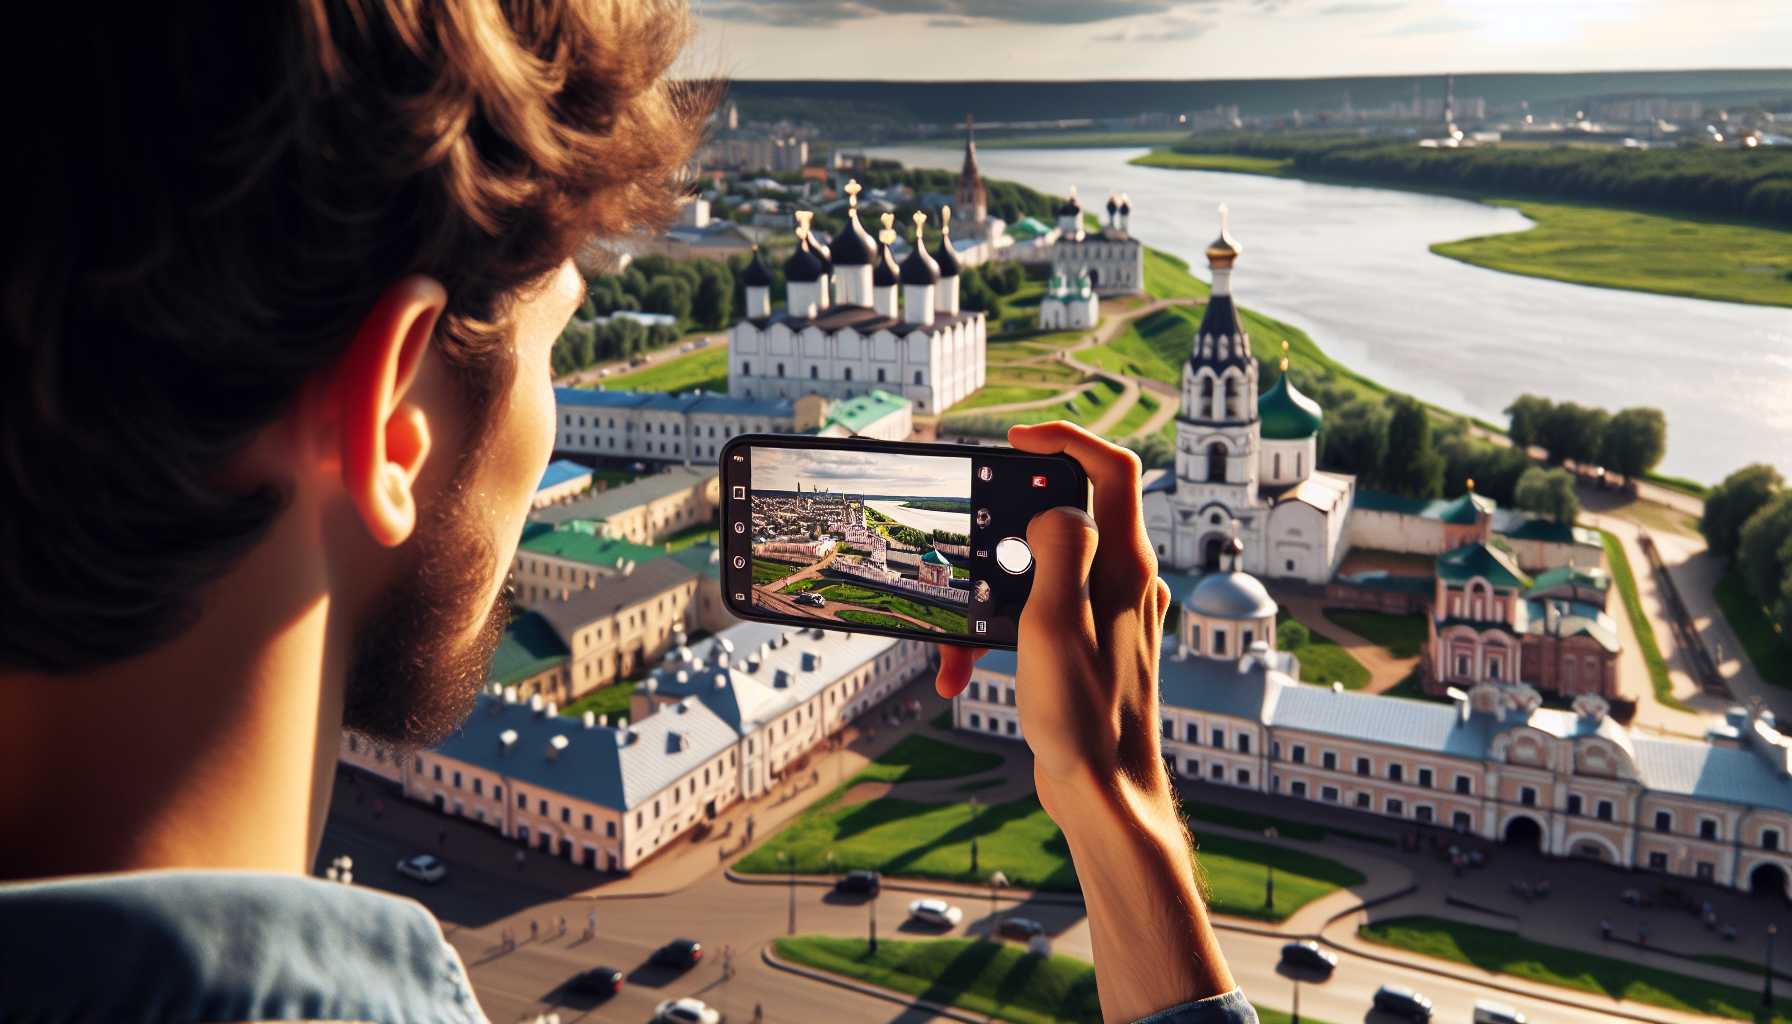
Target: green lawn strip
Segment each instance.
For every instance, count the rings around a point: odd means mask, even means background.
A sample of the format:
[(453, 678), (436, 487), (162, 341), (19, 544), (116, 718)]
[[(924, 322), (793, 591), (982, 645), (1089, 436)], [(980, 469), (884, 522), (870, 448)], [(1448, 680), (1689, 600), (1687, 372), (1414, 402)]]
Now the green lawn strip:
[(560, 715), (579, 719), (586, 710), (598, 715), (608, 715), (612, 719), (629, 713), (630, 698), (637, 688), (639, 681), (626, 681), (598, 688), (583, 695), (560, 708)]
[(952, 412), (962, 412), (988, 406), (1048, 399), (1059, 393), (1060, 389), (1027, 385), (997, 384), (987, 384), (952, 407)]
[(728, 392), (727, 346), (713, 345), (642, 369), (606, 378), (602, 381), (603, 389), (667, 392), (681, 392), (696, 389), (720, 393)]
[(1147, 247), (1144, 254), (1144, 282), (1147, 293), (1152, 299), (1203, 298), (1208, 294), (1208, 285), (1192, 275), (1187, 261), (1163, 251)]
[(905, 738), (876, 758), (855, 776), (855, 781), (876, 781), (891, 782), (937, 780), (977, 774), (1000, 766), (1005, 760), (1001, 754), (974, 749), (916, 734)]
[(751, 564), (753, 584), (767, 583), (782, 579), (799, 571), (805, 567), (764, 558), (755, 557)]
[(1132, 165), (1181, 170), (1204, 170), (1226, 172), (1259, 174), (1271, 176), (1286, 176), (1291, 161), (1287, 159), (1224, 153), (1180, 153), (1162, 149), (1157, 149), (1128, 161)]
[(672, 534), (664, 540), (664, 546), (667, 551), (674, 553), (702, 542), (717, 543), (720, 531), (711, 523), (698, 523)]
[(913, 625), (897, 617), (877, 612), (870, 612), (848, 609), (837, 613), (838, 619), (849, 623), (887, 629), (914, 629)]
[(1622, 543), (1611, 533), (1602, 529), (1600, 533), (1613, 579), (1619, 589), (1625, 609), (1645, 662), (1657, 700), (1666, 706), (1681, 710), (1691, 710), (1673, 695), (1671, 680), (1650, 621), (1643, 609), (1632, 568)]
[(951, 730), (953, 726), (952, 708), (943, 709), (930, 720), (930, 724), (933, 728), (941, 730)]
[(1432, 253), (1500, 271), (1611, 288), (1687, 296), (1720, 301), (1792, 306), (1792, 230), (1576, 203), (1488, 199), (1491, 205), (1515, 208), (1534, 223), (1528, 229), (1431, 245)]
[[(1305, 852), (1222, 835), (1197, 835), (1199, 869), (1204, 877), (1210, 907), (1217, 913), (1274, 921), (1283, 920), (1303, 906), (1338, 889), (1363, 884), (1365, 877), (1344, 864)], [(1273, 864), (1275, 876), (1273, 909), (1265, 909), (1264, 899), (1267, 865)]]
[(1210, 823), (1259, 833), (1274, 826), (1281, 836), (1288, 839), (1319, 841), (1325, 838), (1327, 830), (1320, 826), (1245, 810), (1228, 805), (1182, 799), (1180, 805), (1192, 831), (1199, 837), (1201, 824)]
[[(1690, 957), (1692, 960), (1718, 967), (1761, 976), (1766, 973), (1761, 962), (1725, 954), (1698, 954)], [(1792, 981), (1792, 972), (1776, 967), (1773, 973), (1777, 979)]]
[(1714, 591), (1716, 599), (1726, 619), (1742, 644), (1749, 659), (1763, 679), (1777, 686), (1792, 687), (1792, 644), (1779, 632), (1763, 607), (1750, 590), (1739, 568), (1732, 561), (1720, 579)]
[[(1363, 926), (1358, 935), (1369, 941), (1530, 980), (1617, 999), (1624, 999), (1687, 1012), (1707, 1014), (1741, 1020), (1753, 1020), (1759, 1004), (1759, 993), (1614, 958), (1535, 942), (1510, 932), (1416, 915)], [(1792, 1009), (1782, 1000), (1772, 1015), (1761, 1019), (1776, 1022), (1792, 1022)]]
[(1428, 630), (1423, 615), (1395, 615), (1358, 609), (1328, 608), (1322, 612), (1329, 621), (1364, 638), (1386, 650), (1396, 658), (1417, 657), (1428, 636)]
[(1644, 474), (1643, 479), (1655, 484), (1695, 497), (1703, 499), (1708, 495), (1710, 490), (1708, 486), (1686, 478), (1662, 474), (1654, 472)]
[(818, 589), (817, 593), (829, 600), (873, 608), (908, 616), (939, 627), (960, 632), (965, 631), (965, 613), (901, 596), (848, 583), (836, 583)]
[(1020, 1024), (1058, 1024), (1062, 1022), (1098, 1022), (1102, 1019), (1093, 965), (1064, 955), (1031, 956), (1018, 944), (955, 938), (924, 940), (880, 940), (876, 954), (869, 953), (866, 939), (823, 936), (799, 936), (776, 939), (773, 950), (782, 959), (855, 979), (935, 1003), (946, 1004)]
[[(1343, 683), (1347, 690), (1361, 689), (1372, 679), (1369, 670), (1343, 647), (1330, 639), (1308, 628), (1308, 642), (1287, 651), (1300, 661), (1300, 681), (1328, 686), (1334, 681)], [(1292, 617), (1284, 613), (1278, 619), (1285, 622)]]
[(1159, 403), (1157, 398), (1140, 390), (1135, 402), (1108, 432), (1109, 436), (1116, 439), (1127, 439), (1139, 431), (1158, 410)]

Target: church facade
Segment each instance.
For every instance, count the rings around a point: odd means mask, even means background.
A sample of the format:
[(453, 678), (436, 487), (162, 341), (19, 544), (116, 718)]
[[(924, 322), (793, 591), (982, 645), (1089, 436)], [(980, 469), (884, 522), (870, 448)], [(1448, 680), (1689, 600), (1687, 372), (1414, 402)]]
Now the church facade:
[(1285, 371), (1278, 382), (1258, 397), (1258, 367), (1230, 292), (1230, 274), (1240, 250), (1225, 228), (1223, 208), (1221, 234), (1206, 250), (1213, 278), (1212, 292), (1183, 371), (1174, 468), (1147, 481), (1143, 498), (1147, 527), (1161, 566), (1171, 570), (1217, 571), (1229, 543), (1234, 537), (1244, 542), (1244, 570), (1261, 576), (1291, 578), (1322, 584), (1331, 579), (1348, 548), (1347, 526), (1355, 492), (1355, 477), (1318, 470), (1317, 436), (1322, 422), (1321, 407), (1297, 389)]
[(1058, 238), (1052, 250), (1053, 272), (1071, 281), (1086, 273), (1098, 294), (1106, 296), (1144, 294), (1144, 246), (1129, 233), (1131, 204), (1125, 197), (1110, 196), (1107, 204), (1108, 220), (1105, 228), (1092, 235), (1085, 230), (1084, 212), (1073, 187), (1070, 196), (1057, 211)]

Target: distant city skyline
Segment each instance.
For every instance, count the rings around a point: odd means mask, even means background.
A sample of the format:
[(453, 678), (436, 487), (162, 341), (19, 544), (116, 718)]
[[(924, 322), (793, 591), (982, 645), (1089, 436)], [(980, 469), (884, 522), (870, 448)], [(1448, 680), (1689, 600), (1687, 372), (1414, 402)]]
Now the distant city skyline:
[(1582, 0), (1573, 4), (1542, 0), (694, 0), (701, 32), (687, 60), (688, 70), (723, 73), (738, 79), (889, 79), (893, 80), (1298, 78), (1363, 75), (1787, 67), (1792, 53), (1792, 19), (1783, 0)]
[(969, 498), (971, 463), (962, 457), (898, 455), (842, 450), (836, 451), (756, 447), (751, 452), (751, 477), (755, 490), (797, 491), (799, 481), (804, 491), (825, 489), (833, 493), (887, 495), (914, 497)]

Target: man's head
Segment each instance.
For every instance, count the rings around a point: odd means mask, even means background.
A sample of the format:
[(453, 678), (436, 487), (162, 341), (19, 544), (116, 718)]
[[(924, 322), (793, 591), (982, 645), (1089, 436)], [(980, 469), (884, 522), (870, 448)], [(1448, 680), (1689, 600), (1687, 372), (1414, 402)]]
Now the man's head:
[(176, 640), (211, 612), (209, 588), (272, 542), (317, 544), (315, 595), (358, 627), (347, 665), (346, 721), (374, 738), (407, 745), (439, 738), (468, 708), (502, 624), (501, 580), (554, 434), (548, 350), (583, 291), (569, 258), (589, 240), (650, 230), (668, 218), (714, 89), (664, 80), (687, 34), (686, 12), (675, 0), (295, 0), (273, 5), (217, 1), (69, 13), (56, 31), (12, 37), (55, 41), (54, 67), (11, 53), (8, 64), (33, 71), (7, 140), (22, 186), (12, 193), (0, 314), (0, 624), (0, 669), (69, 674), (143, 655)]

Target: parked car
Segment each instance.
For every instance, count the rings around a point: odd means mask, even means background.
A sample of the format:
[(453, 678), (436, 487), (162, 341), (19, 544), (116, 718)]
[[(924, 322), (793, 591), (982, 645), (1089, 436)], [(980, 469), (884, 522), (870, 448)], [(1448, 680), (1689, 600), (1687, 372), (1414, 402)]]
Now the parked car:
[(881, 875), (874, 870), (855, 869), (848, 872), (837, 881), (835, 887), (838, 892), (876, 896), (881, 890)]
[(1511, 1006), (1491, 1000), (1479, 999), (1475, 1001), (1472, 1019), (1473, 1024), (1527, 1024), (1527, 1018), (1524, 1013)]
[(624, 982), (624, 975), (620, 970), (606, 966), (597, 966), (582, 972), (574, 977), (568, 985), (573, 991), (607, 998), (620, 992)]
[(701, 960), (703, 951), (701, 944), (695, 940), (680, 938), (661, 946), (650, 956), (650, 963), (655, 965), (680, 969), (691, 969)]
[(824, 607), (826, 603), (825, 599), (820, 595), (812, 593), (799, 593), (793, 599), (795, 603), (802, 605), (816, 607)]
[(1324, 950), (1315, 942), (1309, 940), (1286, 943), (1281, 950), (1281, 963), (1288, 966), (1305, 969), (1320, 973), (1328, 977), (1336, 967), (1338, 962), (1336, 955)]
[(695, 998), (686, 997), (673, 1000), (664, 1001), (658, 1004), (655, 1011), (654, 1024), (720, 1024), (722, 1017), (720, 1012)]
[(1003, 937), (1016, 939), (1025, 942), (1029, 941), (1035, 937), (1044, 934), (1045, 928), (1041, 922), (1029, 918), (1010, 916), (1002, 919), (998, 927), (998, 934)]
[(950, 905), (943, 900), (930, 898), (912, 901), (908, 907), (910, 919), (920, 923), (937, 927), (948, 928), (957, 926), (962, 920), (963, 912), (960, 908)]
[(424, 853), (411, 856), (397, 862), (396, 869), (400, 874), (426, 884), (437, 884), (446, 877), (446, 867), (436, 856)]
[(1407, 987), (1396, 985), (1382, 985), (1373, 996), (1373, 1006), (1377, 1010), (1421, 1024), (1431, 1021), (1433, 1004), (1429, 998)]

